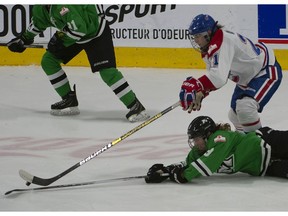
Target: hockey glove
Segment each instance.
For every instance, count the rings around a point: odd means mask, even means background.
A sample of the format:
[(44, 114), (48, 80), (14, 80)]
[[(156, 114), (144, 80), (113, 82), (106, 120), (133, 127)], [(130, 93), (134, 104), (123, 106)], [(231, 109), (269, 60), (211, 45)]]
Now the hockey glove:
[(184, 111), (188, 110), (189, 114), (190, 113), (193, 111), (199, 111), (201, 108), (201, 103), (204, 97), (208, 95), (208, 93), (204, 93), (204, 90), (202, 85), (201, 82), (196, 79), (192, 77), (188, 77), (183, 83), (181, 87), (181, 90), (179, 95), (181, 103), (181, 105)]
[(181, 183), (186, 183), (188, 182), (186, 178), (183, 176), (184, 170), (187, 168), (185, 167), (180, 166), (176, 166), (170, 171), (169, 176), (170, 180), (176, 182), (180, 184)]
[(145, 178), (145, 182), (148, 183), (160, 183), (167, 179), (169, 176), (169, 172), (167, 168), (162, 164), (154, 164), (148, 171), (147, 176)]
[(65, 49), (65, 45), (64, 47), (62, 37), (64, 37), (64, 33), (59, 31), (56, 31), (53, 36), (50, 40), (47, 47), (47, 50), (53, 54), (57, 56), (57, 54), (61, 53), (62, 50)]
[(7, 43), (8, 49), (13, 52), (17, 52), (20, 53), (24, 52), (26, 48), (25, 49), (25, 45), (31, 45), (34, 41), (34, 39), (30, 39), (30, 40), (25, 38), (22, 34), (21, 36), (19, 36), (13, 39)]
[(181, 168), (185, 167), (185, 163), (186, 164), (183, 160), (182, 162), (172, 164), (166, 167), (169, 173), (175, 168), (177, 168), (175, 167)]

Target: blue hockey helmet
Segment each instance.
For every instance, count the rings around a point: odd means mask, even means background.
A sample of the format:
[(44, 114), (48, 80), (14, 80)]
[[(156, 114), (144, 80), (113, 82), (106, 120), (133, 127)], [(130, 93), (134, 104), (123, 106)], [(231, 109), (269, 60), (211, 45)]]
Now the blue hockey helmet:
[(210, 30), (213, 32), (216, 26), (216, 23), (214, 19), (210, 16), (206, 14), (199, 14), (201, 15), (197, 15), (192, 21), (189, 27), (189, 33), (192, 35), (198, 34), (209, 31)]
[[(201, 15), (197, 15), (192, 21), (189, 27), (190, 40), (192, 47), (193, 47), (198, 51), (202, 52), (203, 53), (207, 52), (208, 46), (212, 36), (216, 29), (217, 25), (217, 24), (212, 17), (206, 14), (199, 14)], [(206, 41), (206, 43), (201, 45), (201, 46), (197, 43), (196, 43), (195, 39), (200, 37), (204, 37)], [(212, 32), (207, 32), (210, 31)]]

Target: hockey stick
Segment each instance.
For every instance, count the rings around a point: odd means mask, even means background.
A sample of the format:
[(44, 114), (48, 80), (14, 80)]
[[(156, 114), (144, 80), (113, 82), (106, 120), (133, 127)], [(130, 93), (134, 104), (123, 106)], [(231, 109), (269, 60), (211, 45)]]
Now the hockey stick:
[(23, 170), (19, 170), (19, 174), (23, 180), (24, 179), (26, 181), (26, 185), (29, 186), (31, 183), (43, 186), (45, 186), (49, 185), (79, 167), (112, 147), (128, 137), (144, 127), (161, 117), (172, 110), (180, 105), (180, 104), (179, 100), (178, 102), (169, 107), (152, 117), (136, 127), (126, 133), (120, 137), (114, 140), (97, 151), (91, 154), (91, 155), (77, 163), (63, 172), (51, 178), (46, 179), (35, 176)]
[(108, 183), (118, 181), (124, 181), (136, 179), (141, 179), (147, 177), (145, 176), (132, 176), (130, 177), (126, 177), (110, 179), (102, 180), (98, 180), (87, 182), (78, 183), (66, 184), (51, 186), (45, 187), (41, 187), (21, 189), (14, 189), (6, 192), (5, 195), (8, 195), (14, 192), (21, 192), (36, 191), (40, 191), (52, 189), (66, 188), (73, 187), (77, 187), (96, 184)]
[[(39, 44), (33, 44), (29, 45), (24, 45), (25, 48), (44, 48), (44, 46)], [(7, 46), (7, 43), (0, 43), (0, 46)]]

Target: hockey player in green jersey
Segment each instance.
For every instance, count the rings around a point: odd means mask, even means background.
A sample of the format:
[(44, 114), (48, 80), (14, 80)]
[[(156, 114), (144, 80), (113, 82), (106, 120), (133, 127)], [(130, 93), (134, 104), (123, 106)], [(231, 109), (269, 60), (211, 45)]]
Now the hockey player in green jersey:
[(154, 164), (149, 170), (145, 179), (146, 183), (159, 183), (169, 178), (173, 181), (179, 183), (185, 183), (201, 176), (209, 176), (215, 173), (222, 173), (231, 174), (239, 172), (246, 173), (255, 176), (265, 176), (265, 175), (288, 178), (288, 144), (287, 146), (288, 131), (280, 131), (274, 130), (268, 127), (263, 127), (256, 131), (246, 134), (235, 131), (231, 131), (230, 124), (220, 124), (216, 125), (210, 117), (206, 116), (199, 116), (192, 121), (188, 128), (188, 143), (191, 149), (185, 161), (177, 164), (173, 164), (165, 167), (163, 164)]
[(130, 122), (141, 121), (150, 117), (146, 112), (144, 107), (139, 101), (120, 71), (116, 68), (116, 64), (113, 41), (109, 25), (105, 18), (105, 14), (102, 5), (35, 5), (32, 12), (33, 14), (30, 25), (24, 33), (8, 42), (7, 46), (11, 51), (21, 53), (26, 49), (24, 45), (31, 45), (34, 41), (34, 37), (50, 27), (56, 27), (58, 30), (49, 41), (47, 50), (42, 58), (41, 65), (57, 93), (62, 97), (62, 101), (56, 103), (51, 105), (51, 115), (75, 115), (80, 113), (78, 106), (78, 101), (76, 95), (75, 84), (72, 92), (67, 75), (61, 66), (61, 63), (66, 64), (83, 50), (86, 52), (91, 68), (92, 72), (99, 72), (102, 79), (112, 90), (129, 110), (126, 117)]

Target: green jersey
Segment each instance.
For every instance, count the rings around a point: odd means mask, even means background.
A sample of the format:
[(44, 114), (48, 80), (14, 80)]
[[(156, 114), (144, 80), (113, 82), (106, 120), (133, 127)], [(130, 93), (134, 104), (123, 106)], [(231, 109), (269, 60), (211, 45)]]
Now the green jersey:
[(30, 23), (29, 27), (24, 34), (25, 38), (32, 39), (37, 35), (49, 27), (54, 27), (65, 34), (61, 38), (65, 47), (76, 43), (85, 43), (100, 35), (104, 29), (105, 22), (103, 7), (98, 5), (51, 5), (48, 12), (47, 7), (40, 5), (33, 6), (31, 23)]
[(184, 172), (185, 177), (189, 182), (194, 178), (201, 176), (209, 176), (214, 173), (225, 173), (230, 174), (238, 172), (247, 173), (254, 176), (260, 176), (264, 175), (270, 160), (271, 152), (271, 147), (253, 132), (246, 134), (236, 132), (219, 130), (210, 136), (206, 144), (208, 150), (204, 154), (200, 154), (196, 148), (192, 148), (186, 159), (186, 163), (187, 167)]

